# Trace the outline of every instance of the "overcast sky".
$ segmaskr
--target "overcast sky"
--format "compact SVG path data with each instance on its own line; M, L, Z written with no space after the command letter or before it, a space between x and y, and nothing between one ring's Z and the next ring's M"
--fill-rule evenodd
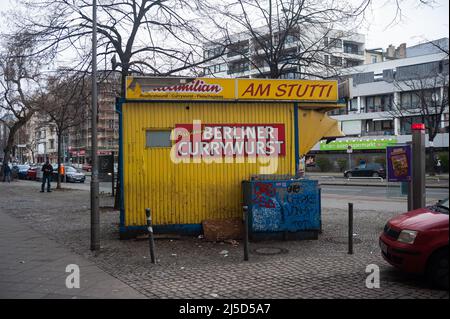
M360 32L366 35L366 48L376 48L380 47L386 49L389 44L398 45L406 42L408 47L425 41L433 40L444 37L449 37L449 0L435 0L432 8L430 6L417 6L418 0L404 0L402 4L402 12L401 21L391 24L395 17L396 7L393 0L375 0L371 10L368 14L367 20L370 22L365 29Z
M372 9L367 14L368 25L360 30L366 37L366 48L387 48L390 43L396 46L404 42L409 46L429 40L432 40L444 37L449 37L449 0L434 0L434 7L422 6L418 6L419 0L401 0L402 4L402 13L401 20L391 24L395 16L396 9L394 0L373 0ZM0 10L3 11L9 7L16 1L12 0L0 0ZM4 24L0 23L0 28L4 29Z

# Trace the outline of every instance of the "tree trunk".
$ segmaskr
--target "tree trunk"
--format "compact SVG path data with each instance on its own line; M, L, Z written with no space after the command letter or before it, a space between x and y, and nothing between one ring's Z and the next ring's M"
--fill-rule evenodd
M62 142L62 133L58 133L58 138L57 136L58 141L57 160L58 165L57 168L57 189L61 189L61 173L60 175L61 168Z
M13 149L14 143L14 139L15 135L18 130L22 125L17 122L10 128L6 146L5 145L4 152L4 156L2 168L1 172L3 176L6 163L9 163L11 158L11 154ZM10 177L13 177L12 173Z
M431 176L435 176L436 175L435 154L434 146L432 145L430 145L429 156L431 165L430 170L430 174ZM431 141L429 142L433 143L433 141Z

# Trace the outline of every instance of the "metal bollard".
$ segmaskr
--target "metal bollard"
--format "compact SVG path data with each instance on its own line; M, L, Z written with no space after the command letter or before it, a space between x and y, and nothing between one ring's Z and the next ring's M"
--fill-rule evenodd
M248 217L248 206L243 206L243 210L244 228L244 261L248 261L249 259L249 239L248 228L249 224Z
M348 203L348 254L353 254L353 203Z
M154 248L154 241L152 223L150 207L145 209L147 220L147 227L149 234L149 245L151 260L151 261L154 265L156 263L155 259Z

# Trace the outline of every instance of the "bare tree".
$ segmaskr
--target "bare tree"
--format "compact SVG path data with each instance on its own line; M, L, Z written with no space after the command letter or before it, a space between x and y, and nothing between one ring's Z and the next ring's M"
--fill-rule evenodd
M448 112L449 102L448 98L449 82L449 62L448 57L446 59L424 65L420 70L415 66L409 66L397 71L402 73L396 75L397 78L394 84L396 88L400 93L400 101L393 103L392 110L388 112L395 117L400 118L410 125L415 121L419 121L425 124L426 130L430 144L430 162L434 164L435 158L433 143L436 136L442 131L441 124L441 118L444 112Z
M61 70L61 71L47 78L46 92L42 95L40 111L42 119L42 124L54 125L57 137L57 154L58 171L57 188L61 189L61 160L63 156L62 142L64 134L67 134L72 127L76 127L86 120L86 109L89 104L89 92L88 87L89 81L86 80L83 73L74 73Z
M324 59L325 55L332 56L335 47L342 44L342 38L353 36L369 1L363 0L356 6L351 6L348 1L289 0L238 0L236 1L225 1L222 5L213 2L206 6L205 14L212 20L221 36L215 41L209 41L209 47L227 47L229 55L238 55L257 71L261 77L278 78L288 71L296 73L298 78L310 76L318 77L322 76L327 77L335 73L340 67L345 66L339 63L330 63ZM353 25L350 31L348 25Z
M120 96L124 96L125 90L125 77L131 73L161 75L168 75L190 69L202 63L198 58L201 54L202 34L196 26L200 22L196 20L196 1L174 0L99 0L97 21L99 65L104 65L120 72L122 81ZM90 47L89 42L92 31L92 2L85 0L29 0L24 2L26 10L34 13L29 18L23 18L22 13L14 18L19 28L25 28L40 39L41 50L50 50L56 55L71 49L75 49L74 68L86 70L90 64Z
M26 32L21 32L4 38L2 43L6 43L0 55L0 111L9 115L10 120L5 123L9 130L8 138L5 146L3 150L4 154L4 165L9 162L14 145L16 135L21 128L27 123L34 113L37 107L38 95L40 88L40 82L41 74L40 70L41 60L40 56L31 56L36 45Z

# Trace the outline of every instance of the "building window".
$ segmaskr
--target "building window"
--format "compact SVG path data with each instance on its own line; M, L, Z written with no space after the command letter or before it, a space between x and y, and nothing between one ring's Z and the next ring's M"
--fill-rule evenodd
M375 55L371 55L371 63L377 63L377 56Z
M342 66L342 59L341 57L331 56L331 59L330 64L334 66Z
M333 38L329 38L328 43L329 44L327 44L329 48L342 48L342 41L341 39Z
M358 109L358 102L357 98L354 98L350 100L350 111L357 111Z
M171 135L171 130L147 130L146 133L146 147L171 147L172 145L170 137Z
M233 63L229 64L228 69L228 74L239 73L249 71L249 62L247 61L239 61L241 62Z
M209 70L210 74L218 73L221 72L226 71L226 64L219 64L211 66L210 65Z
M227 57L231 57L239 55L245 55L249 53L249 43L248 41L244 41L242 42L234 43L229 46L228 49Z
M54 149L55 147L55 145L53 144L55 144L53 139L49 139L50 147L50 149Z
M221 56L221 55L223 51L222 47L215 47L217 48L208 49L204 51L204 58L212 58L216 56L218 57Z
M348 67L352 67L357 66L362 64L362 61L355 60L349 59L345 59L345 66Z
M324 61L325 65L329 65L329 55L324 55Z
M401 106L402 108L411 109L418 108L420 104L419 94L421 94L419 92L415 91L412 91L408 92L402 92L401 95Z
M379 96L370 96L366 97L366 113L377 112L381 112L388 111L392 109L392 105L393 97L392 95L381 95Z
M358 55L363 55L363 52L359 50L359 48L357 44L353 43L344 43L343 48L345 53L353 54Z

